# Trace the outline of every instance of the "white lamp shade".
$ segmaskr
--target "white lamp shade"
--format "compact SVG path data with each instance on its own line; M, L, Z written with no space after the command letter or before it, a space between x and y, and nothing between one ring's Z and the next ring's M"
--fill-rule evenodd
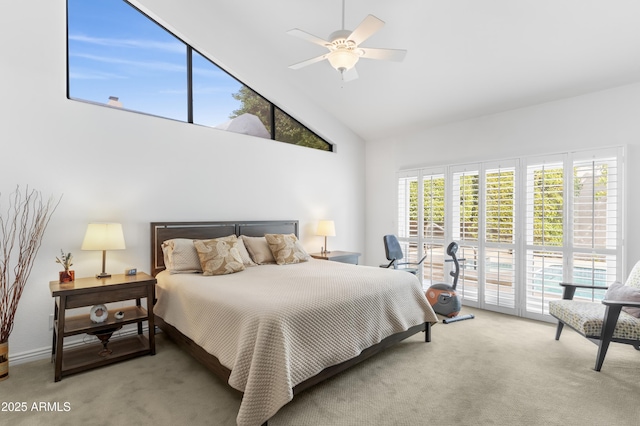
M121 223L89 223L81 248L83 250L116 250L125 249L125 242Z
M333 220L323 220L319 221L317 230L316 234L320 236L335 236L335 225Z

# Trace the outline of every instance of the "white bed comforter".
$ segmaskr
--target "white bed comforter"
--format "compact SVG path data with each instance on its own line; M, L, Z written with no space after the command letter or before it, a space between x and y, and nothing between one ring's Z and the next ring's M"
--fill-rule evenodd
M197 274L170 274L165 271L157 275L157 300L154 312L194 341L231 370L229 385L244 393L237 419L239 426L261 425L293 398L292 387L326 368L359 355L362 350L379 342L388 336L425 322L437 322L437 317L428 302L416 277L407 272L312 259L308 262L289 265L266 265L251 267L239 273L214 277Z

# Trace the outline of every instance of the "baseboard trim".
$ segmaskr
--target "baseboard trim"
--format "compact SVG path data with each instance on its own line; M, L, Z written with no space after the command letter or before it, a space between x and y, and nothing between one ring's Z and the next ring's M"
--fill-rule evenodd
M51 358L51 346L49 346L14 354L10 353L9 356L9 367L30 362ZM84 340L77 340L75 341L66 341L64 345L64 350L70 349L87 344ZM137 334L137 327L125 330L121 330L115 340L121 337L125 337ZM143 333L147 335L148 327L146 324L143 328ZM94 344L94 341L90 342Z

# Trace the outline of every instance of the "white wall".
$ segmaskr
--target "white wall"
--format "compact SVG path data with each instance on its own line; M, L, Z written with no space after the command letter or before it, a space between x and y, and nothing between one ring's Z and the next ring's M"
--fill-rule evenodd
M0 121L0 188L3 211L9 194L19 185L29 185L46 195L64 196L52 219L19 306L9 347L12 362L32 356L43 356L50 347L49 315L54 311L48 284L61 268L54 262L61 249L73 252L76 276L90 276L100 271L100 253L79 251L87 223L94 221L117 221L123 224L127 249L107 253L107 272L118 273L130 266L149 271L149 222L176 220L233 220L300 219L302 243L310 251L318 251L324 240L313 233L318 219L327 218L335 219L338 235L331 238L330 246L364 251L364 143L331 117L289 91L278 100L281 106L293 105L289 112L301 114L303 122L324 130L323 136L337 143L337 153L329 153L69 100L65 96L66 51L65 0L38 0L34 2L9 2L3 5L0 15L0 38L3 42L0 66ZM251 86L258 91L268 84L270 92L286 86L279 75L265 76L263 70L256 70L260 75ZM253 78L250 71L243 78Z
M635 195L636 188L640 188L640 175L636 166L640 161L640 121L637 116L640 109L640 83L558 101L427 129L414 129L393 139L368 142L366 164L366 264L377 265L385 260L382 235L397 232L396 211L396 174L398 170L423 166L457 164L476 161L503 159L535 154L554 153L589 148L627 145L627 225L625 234L627 272L640 257L640 225L636 219L640 214L640 198Z

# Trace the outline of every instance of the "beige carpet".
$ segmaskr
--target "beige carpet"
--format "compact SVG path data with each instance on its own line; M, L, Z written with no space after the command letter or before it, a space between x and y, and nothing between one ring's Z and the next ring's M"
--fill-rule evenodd
M553 325L477 310L465 308L463 312L476 314L476 319L446 325L438 324L432 329L432 343L425 344L421 333L332 379L300 394L269 421L270 426L333 425L637 425L640 421L640 353L630 346L612 344L601 373L593 371L597 347L571 330L565 330L560 342L554 340L555 329ZM9 380L0 383L0 402L5 410L9 402L27 402L27 412L0 412L0 425L234 425L240 398L162 335L158 335L158 352L156 356L139 358L65 378L61 382L53 383L53 366L46 360L11 367ZM35 411L41 401L61 411Z

